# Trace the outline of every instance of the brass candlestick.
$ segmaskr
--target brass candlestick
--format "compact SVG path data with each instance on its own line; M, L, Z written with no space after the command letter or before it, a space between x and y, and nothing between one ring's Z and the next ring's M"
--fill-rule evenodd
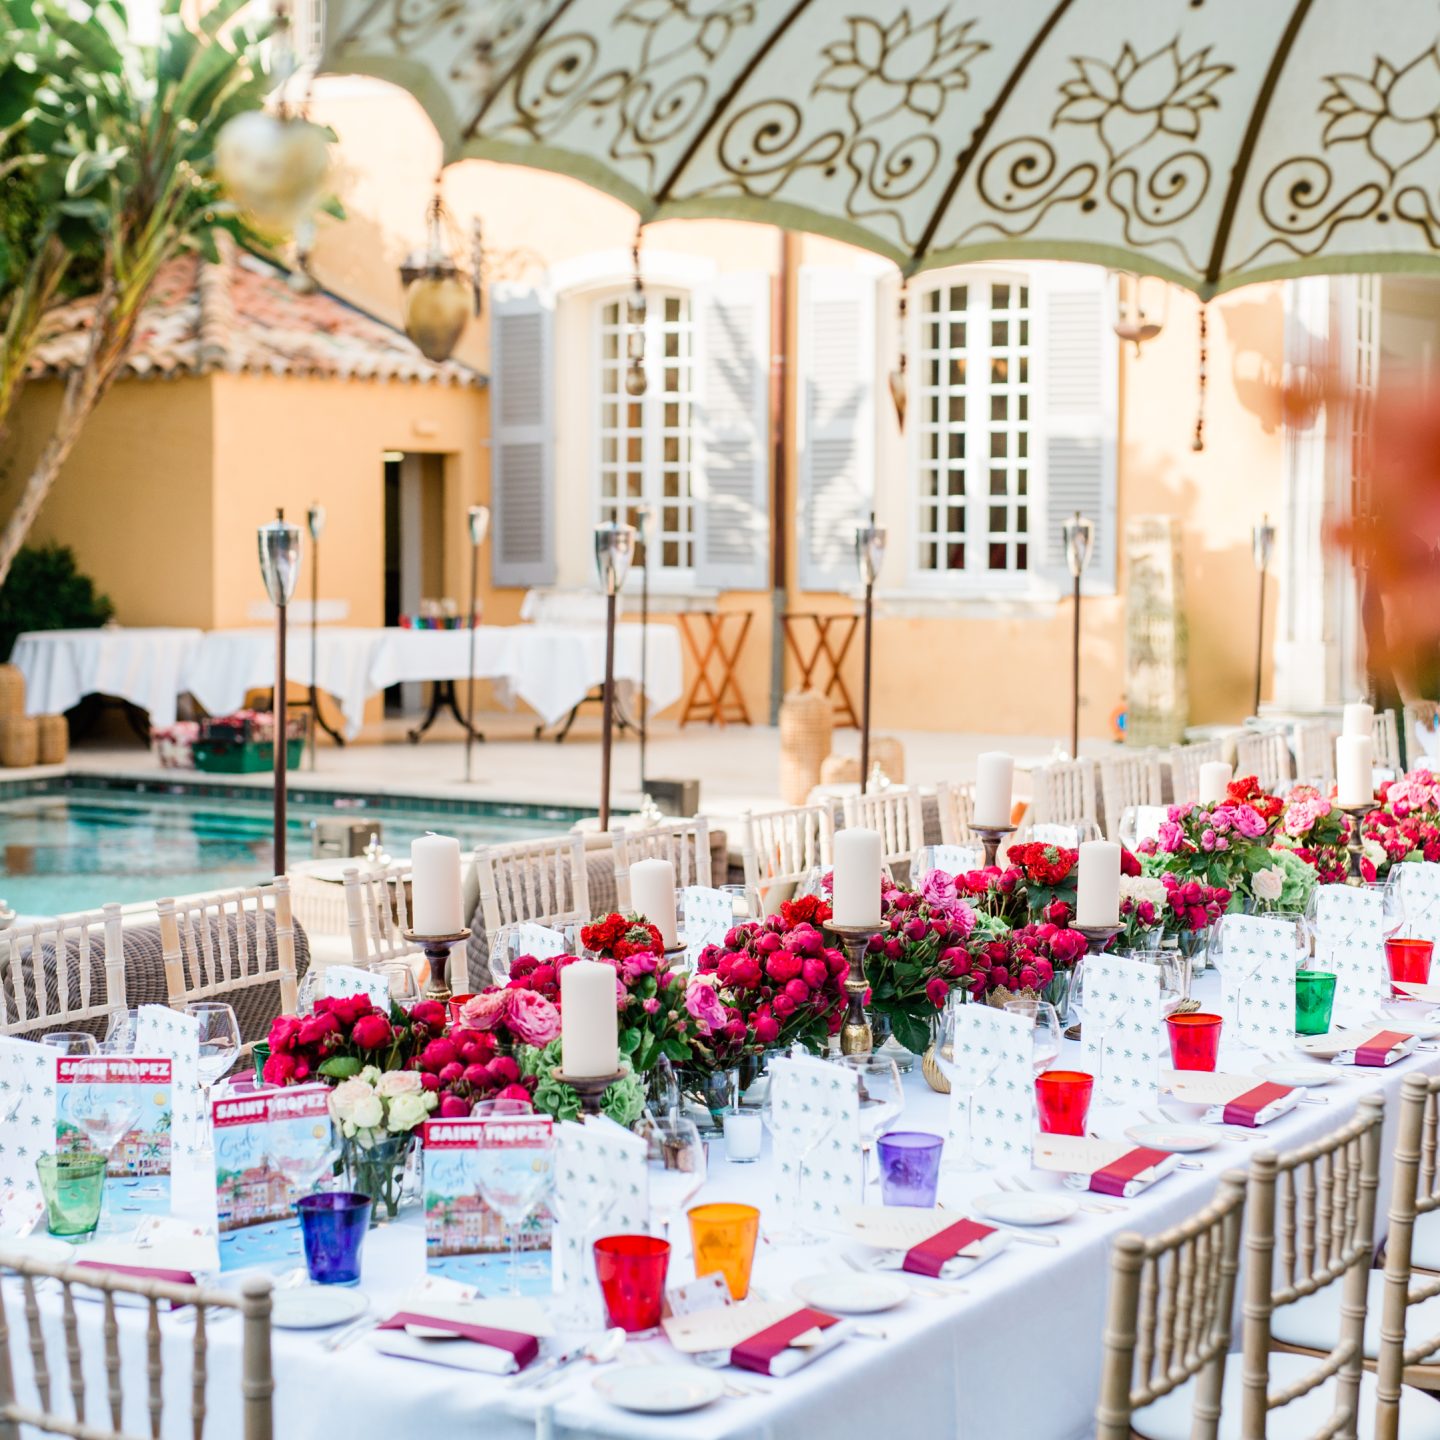
M843 1055L862 1055L872 1053L874 1048L874 1032L864 1006L864 998L869 986L864 974L864 959L870 939L879 932L879 925L839 925L828 921L824 926L825 931L839 940L850 963L850 973L845 982L848 1008L840 1033L840 1050Z
M989 827L977 825L972 822L970 826L971 833L981 840L983 848L983 868L989 868L998 864L998 849L1003 840L1014 832L1014 826L996 827Z
M447 936L422 935L407 929L403 934L407 941L420 946L427 960L427 976L423 991L425 999L448 1003L453 993L447 981L446 968L453 945L469 938L469 932L463 930Z
M618 1071L608 1075L596 1076L570 1076L559 1066L552 1068L552 1078L576 1090L579 1096L583 1113L590 1115L599 1115L604 1094L610 1085L621 1078L624 1072Z
M1359 804L1337 806L1350 822L1347 835L1347 849L1349 853L1349 871L1347 883L1362 883L1361 863L1363 858L1363 821L1366 816L1379 808L1378 802L1371 800Z

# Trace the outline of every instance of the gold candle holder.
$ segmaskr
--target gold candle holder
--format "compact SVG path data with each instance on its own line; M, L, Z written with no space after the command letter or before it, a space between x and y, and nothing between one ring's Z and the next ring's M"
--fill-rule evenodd
M407 941L420 946L427 960L427 976L423 989L424 998L447 1003L451 998L452 992L447 979L446 968L453 946L463 940L468 940L470 932L462 930L450 935L440 936L422 935L407 929L403 934Z

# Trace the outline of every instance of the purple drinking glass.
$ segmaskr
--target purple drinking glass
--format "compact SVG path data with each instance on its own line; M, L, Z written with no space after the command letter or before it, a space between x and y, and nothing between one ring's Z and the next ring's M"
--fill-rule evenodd
M882 1198L885 1205L933 1208L935 1204L941 1157L944 1141L941 1136L925 1132L893 1131L879 1137L876 1143L880 1162Z

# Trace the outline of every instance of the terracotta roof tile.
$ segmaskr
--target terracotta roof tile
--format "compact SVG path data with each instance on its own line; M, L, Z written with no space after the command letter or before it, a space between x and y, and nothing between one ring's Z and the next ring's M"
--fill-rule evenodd
M283 270L238 249L222 235L222 263L213 266L192 255L175 259L159 275L122 374L145 378L218 372L399 380L467 386L485 385L483 374L454 360L438 363L427 360L402 332L369 316L323 290L304 295L290 288ZM32 377L63 375L84 361L94 301L88 296L54 309L28 367Z

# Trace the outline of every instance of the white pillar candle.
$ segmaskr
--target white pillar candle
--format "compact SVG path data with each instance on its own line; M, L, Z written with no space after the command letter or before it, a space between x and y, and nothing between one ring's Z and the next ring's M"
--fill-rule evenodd
M731 1111L723 1116L723 1126L726 1159L732 1163L750 1163L759 1159L763 1136L762 1120L759 1113L751 1111Z
M637 861L630 868L631 908L658 928L667 949L673 949L677 946L676 897L676 882L674 866L670 861L656 858Z
M428 834L413 841L411 846L412 892L411 926L415 933L428 936L459 934L463 929L460 848L458 838Z
M833 845L833 921L838 926L879 926L881 914L881 883L882 847L879 832L864 828L846 828L835 834Z
M1346 736L1356 736L1373 737L1374 708L1366 702L1353 702L1344 705L1342 734Z
M1211 805L1223 802L1226 797L1227 788L1233 777L1233 769L1231 765L1222 761L1204 762L1199 768L1198 783L1199 789L1198 800L1201 805Z
M610 1075L618 1071L618 1038L615 966L605 961L575 960L561 969L562 1068L566 1074L580 1077Z
M1337 801L1342 806L1366 804L1373 799L1373 740L1370 735L1357 735L1345 734L1336 739Z
M977 758L973 823L986 828L1004 829L1009 827L1011 814L1014 762L1012 756L1003 752L983 752Z
M1119 891L1121 847L1114 842L1100 840L1084 842L1079 846L1076 922L1078 926L1104 926L1117 924L1119 919Z

